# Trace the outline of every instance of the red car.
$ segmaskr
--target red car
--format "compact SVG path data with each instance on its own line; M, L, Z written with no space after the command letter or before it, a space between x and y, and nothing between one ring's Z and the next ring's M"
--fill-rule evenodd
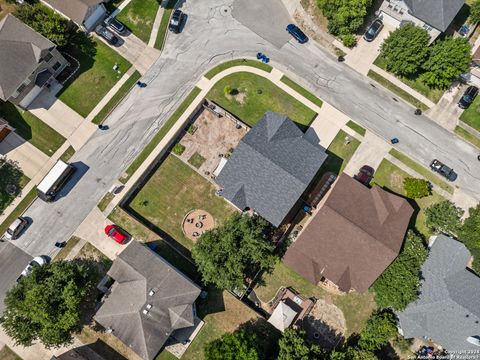
M367 165L363 165L360 169L358 174L354 176L354 178L366 186L370 186L369 185L373 178L374 173L374 169Z
M118 243L123 245L129 242L129 237L125 232L125 231L115 225L109 225L105 227L105 234L109 237L116 241Z

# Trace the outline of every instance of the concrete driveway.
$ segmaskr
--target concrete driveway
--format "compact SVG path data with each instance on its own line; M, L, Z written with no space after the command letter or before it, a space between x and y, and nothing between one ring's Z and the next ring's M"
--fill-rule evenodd
M426 112L426 115L439 124L449 130L453 131L457 124L460 116L463 110L459 108L457 104L464 92L468 86L466 85L456 84L448 89L437 104Z

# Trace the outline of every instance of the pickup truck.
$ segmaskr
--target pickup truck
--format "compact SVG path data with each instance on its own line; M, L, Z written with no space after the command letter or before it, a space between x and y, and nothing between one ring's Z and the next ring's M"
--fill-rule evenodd
M448 180L452 182L456 180L458 175L455 171L438 160L434 159L430 164L430 168L444 177Z

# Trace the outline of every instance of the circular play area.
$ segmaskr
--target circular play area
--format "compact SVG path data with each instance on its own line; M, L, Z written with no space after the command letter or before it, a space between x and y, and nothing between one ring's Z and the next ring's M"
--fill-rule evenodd
M185 236L189 239L195 242L203 233L214 228L215 226L215 220L211 214L203 210L199 209L196 209L189 212L184 218L182 224L182 229Z

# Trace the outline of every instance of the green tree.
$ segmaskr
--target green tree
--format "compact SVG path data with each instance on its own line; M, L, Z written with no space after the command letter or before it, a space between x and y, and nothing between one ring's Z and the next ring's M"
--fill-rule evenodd
M431 49L429 57L422 66L425 72L421 75L421 79L429 86L437 88L446 88L450 86L451 82L469 70L472 61L471 46L467 38L459 37L456 38L448 37L446 39L437 41Z
M346 34L342 36L342 44L349 48L353 48L356 44L357 43L357 39L355 35L353 34Z
M372 0L317 0L317 3L323 14L329 20L328 25L328 31L334 35L344 35L354 33L362 26L364 19L368 12L368 11L372 4Z
M32 3L34 4L25 3L25 4L18 6L15 12L15 16L29 26L53 42L58 46L63 46L67 45L74 31L70 29L68 20L59 15L40 3Z
M94 288L98 273L95 266L87 262L75 262L59 261L42 266L35 267L30 275L22 278L6 295L4 312L1 323L6 333L14 340L17 345L30 346L34 341L39 340L48 348L61 346L72 342L72 332L79 330L80 325L81 307Z
M431 195L431 186L429 182L423 179L411 178L409 177L404 179L404 189L406 193L406 196L413 199L425 197Z
M450 234L455 235L457 234L461 226L461 218L465 212L461 208L457 207L450 201L446 200L441 202L433 204L426 209L425 212L426 219L425 222L428 228L430 228L433 232L438 233L442 232Z
M2 214L4 210L20 192L22 187L23 174L19 167L15 163L10 160L0 159L0 214Z
M248 333L245 331L241 330L233 333L226 333L220 338L206 344L204 349L205 360L258 360L259 358L256 346L256 337L254 333Z
M363 349L369 351L374 351L379 350L385 346L389 341L397 336L396 320L392 313L385 311L375 311L370 317L367 322L365 328L360 335L358 346Z
M470 6L470 12L469 21L471 24L475 24L479 22L480 22L480 0L475 0Z
M405 24L394 31L390 33L389 37L382 43L381 48L380 56L385 62L387 70L395 74L407 77L415 76L420 70L422 65L426 60L428 56L428 50L429 36L426 30L412 24Z
M428 253L422 237L411 230L407 234L402 250L400 254L372 285L375 295L375 299L378 305L383 308L391 307L396 310L402 310L411 302L418 298L418 289L420 285L420 269L427 257Z
M343 351L339 351L335 350L330 353L328 360L378 360L378 357L371 352L357 347L348 347Z
M480 203L474 208L469 208L469 217L465 219L463 224L458 234L460 239L470 251L474 258L473 263L473 267L476 272L480 274Z
M318 358L321 352L320 347L316 345L311 345L306 342L306 337L305 332L289 328L283 333L282 337L279 341L279 346L280 350L279 353L278 360L308 360Z
M232 290L236 288L242 288L245 276L252 275L260 269L270 270L277 260L274 254L274 247L267 239L265 235L267 224L265 220L259 217L253 217L237 214L225 221L223 225L213 230L205 232L200 238L193 250L192 255L205 283L210 283L221 289Z

